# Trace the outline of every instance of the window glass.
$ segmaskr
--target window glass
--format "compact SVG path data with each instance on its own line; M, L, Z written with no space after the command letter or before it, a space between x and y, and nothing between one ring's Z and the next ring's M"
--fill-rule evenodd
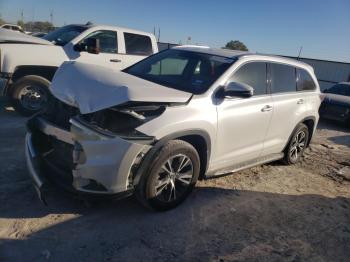
M274 63L270 63L271 75L271 85L272 93L291 92L295 92L296 90L296 81L295 68L291 66Z
M92 33L85 38L83 39L81 43L83 44L85 43L87 39L91 38L95 39L99 39L100 45L100 52L103 53L117 53L118 51L117 38L117 32L113 31L103 30L99 31L96 31Z
M45 35L43 38L55 44L56 45L63 46L66 44L85 30L88 28L83 26L70 25L66 25L68 26L64 26Z
M150 37L142 35L135 34L129 33L124 33L125 45L127 54L142 55L149 55L153 53L152 44Z
M166 58L152 65L152 68L149 74L156 75L181 75L183 72L188 62L188 59L180 58Z
M235 60L235 59L194 52L170 49L168 49L147 58L124 70L124 72L128 73L155 83L179 90L196 94L204 93L231 65Z
M306 70L302 69L297 69L298 75L297 89L298 91L315 90L316 88L316 86L311 76L310 75Z
M253 62L246 64L239 68L230 79L230 81L238 82L246 84L254 88L254 95L262 95L267 93L266 68L266 63L262 62Z
M2 27L6 29L11 29L11 27L7 25L6 25Z

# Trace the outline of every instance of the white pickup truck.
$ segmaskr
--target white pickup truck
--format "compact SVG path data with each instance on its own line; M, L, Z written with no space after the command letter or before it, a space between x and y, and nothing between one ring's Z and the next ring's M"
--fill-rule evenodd
M65 61L71 60L98 65L121 70L133 64L154 53L158 52L158 48L155 36L149 33L118 27L88 24L82 25L70 25L64 26L48 34L42 39L16 32L4 29L0 29L0 92L2 87L2 94L8 96L14 107L18 112L24 115L31 115L40 110L49 102L50 98L49 85L58 67Z

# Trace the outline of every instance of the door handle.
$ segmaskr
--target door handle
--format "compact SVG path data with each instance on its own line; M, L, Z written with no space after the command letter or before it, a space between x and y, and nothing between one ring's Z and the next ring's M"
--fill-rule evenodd
M110 59L110 62L121 62L121 60L119 59Z
M273 107L269 105L265 105L261 110L262 112L266 112L271 111Z
M304 102L304 100L303 99L299 99L297 102L297 104L303 104Z

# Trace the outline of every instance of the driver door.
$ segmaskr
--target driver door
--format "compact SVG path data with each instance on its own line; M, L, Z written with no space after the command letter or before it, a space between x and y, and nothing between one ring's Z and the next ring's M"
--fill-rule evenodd
M108 30L100 30L92 33L78 43L84 48L84 44L88 38L98 39L100 43L100 53L96 54L92 54L84 51L80 52L75 51L77 56L76 61L86 63L97 65L119 70L123 69L122 62L122 55L118 53L118 35L116 31Z
M273 109L272 99L268 91L267 84L267 66L265 62L248 62L237 69L230 78L229 81L244 83L249 85L254 88L254 96L247 98L228 98L219 101L217 107L218 121L218 125L216 149L216 166L220 169L226 169L240 164L244 165L248 161L253 161L259 157L262 152L265 137L271 120Z

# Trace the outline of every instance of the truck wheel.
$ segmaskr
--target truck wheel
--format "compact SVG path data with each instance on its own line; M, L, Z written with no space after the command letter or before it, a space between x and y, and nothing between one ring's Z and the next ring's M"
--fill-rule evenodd
M297 163L301 158L307 145L308 140L309 138L309 134L308 127L304 124L300 123L295 130L285 150L285 155L283 161L285 164L289 165Z
M193 189L198 179L200 167L200 158L195 148L190 144L181 140L171 140L161 148L151 162L148 169L142 176L136 190L136 197L142 204L149 208L160 211L168 210L175 207L184 201Z
M49 103L50 97L49 87L50 83L47 79L39 76L29 75L31 76L25 76L21 78L14 83L12 87L11 96L13 106L16 111L21 114L25 116L30 116L37 112L41 110Z

